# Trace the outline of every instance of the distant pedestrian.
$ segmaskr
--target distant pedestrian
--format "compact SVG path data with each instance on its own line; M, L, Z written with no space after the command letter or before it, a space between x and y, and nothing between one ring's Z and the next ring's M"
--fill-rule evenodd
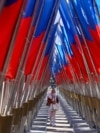
M58 109L59 100L57 94L56 96L56 92L54 88L52 87L51 91L47 96L47 105L49 108L49 113L48 111L49 115L48 113L50 120L50 124L53 126L55 126L55 118L56 112Z

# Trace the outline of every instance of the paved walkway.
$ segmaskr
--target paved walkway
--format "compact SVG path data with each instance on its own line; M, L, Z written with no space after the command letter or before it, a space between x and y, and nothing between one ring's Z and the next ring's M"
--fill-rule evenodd
M45 99L40 108L40 109L37 114L37 117L33 120L31 129L30 130L28 133L97 133L95 129L91 129L88 124L87 124L85 120L82 120L82 118L68 105L64 98L60 96L60 104L61 102L59 109L56 114L56 125L55 127L51 126L48 118L48 106L47 108L46 103Z

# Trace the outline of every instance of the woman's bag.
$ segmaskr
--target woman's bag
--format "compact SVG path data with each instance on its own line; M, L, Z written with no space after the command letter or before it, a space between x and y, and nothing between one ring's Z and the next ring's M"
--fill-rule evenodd
M47 101L46 105L49 106L50 106L50 105L52 102L50 98L48 98Z

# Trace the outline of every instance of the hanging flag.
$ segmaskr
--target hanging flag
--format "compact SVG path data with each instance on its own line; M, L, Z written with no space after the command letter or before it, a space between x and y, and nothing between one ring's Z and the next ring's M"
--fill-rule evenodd
M64 77L65 73L66 73L64 69L64 64L65 66L66 62L63 52L62 54L61 46L59 50L61 51L58 51L56 44L55 44L53 48L52 55L50 62L50 69L52 74L55 75L56 83L58 83L58 79L60 79L60 81L64 82L67 78ZM63 81L62 79L63 76Z
M94 0L96 4L97 8L97 9L100 15L100 1L98 0Z
M76 72L76 69L75 72L73 68L73 71L71 65L73 65L69 63L73 63L75 64L72 66L75 68L76 68L77 62L74 62L76 63L73 62L75 58L71 58L69 57L73 56L72 50L71 50L70 46L66 40L63 29L65 27L61 26L60 25L61 32L58 28L57 33L57 34L60 39L60 41L59 41L62 45L62 51L63 51L65 58L64 56L65 59L63 60L67 60L63 62L65 62L64 65L65 63L64 68L65 72L66 70L67 75L72 82L73 80L73 75L72 71L78 74L79 75L80 75L79 68Z
M76 65L75 69L76 69L78 75L81 79L81 73L78 71L82 70L80 71L82 72L84 77L87 79L88 76L87 75L86 69L84 64L80 49L79 49L76 41L77 35L76 30L75 32L74 26L68 13L66 5L62 3L62 5L60 7L60 12L64 26L65 26L67 37L68 38L67 41L68 43L66 44L69 44L72 50L73 54L71 54L71 59L75 61L71 61L72 63L77 62L74 60L78 60L76 61L79 62L74 64L78 64L78 66ZM75 57L76 59L74 59ZM67 12L64 12L65 11Z
M51 31L53 28L53 26L51 25L53 25L55 20L57 19L55 18L57 14L59 1L57 0L56 0L54 4L54 6L51 14L49 20L45 35L42 41L42 44L40 46L37 57L36 56L36 61L34 62L35 64L33 68L32 74L33 74L32 80L34 80L41 79L37 77L41 77L43 73L44 70L43 69L45 68L48 58L48 56L45 56L45 51L48 44L48 42L50 42ZM51 43L50 45L52 46Z
M32 17L35 5L36 0L27 0L23 14L20 24L17 35L14 45L13 51L11 56L9 64L7 69L6 76L7 78L11 79L15 78L17 71L19 65L21 60L22 54L24 50L25 46L25 42L28 40L30 39L28 37L27 39L29 29L32 19Z
M65 52L64 43L63 45L60 41L59 44L56 45L58 51L60 56L60 61L63 67L63 68L60 72L62 75L65 81L69 76L69 78L72 82L73 78L73 77L71 73L71 69L69 65L69 61L68 63ZM67 78L66 76L67 74Z
M72 5L70 4L72 3L68 3L69 8L72 15L72 20L74 24L74 26L77 32L77 36L78 35L75 39L78 45L81 50L80 50L84 57L83 57L85 60L85 67L89 67L90 72L94 72L95 74L95 71L92 63L87 49L85 43L84 45L85 42L84 41L85 37L84 39L82 34L84 33L82 33L80 28L78 19L77 18L74 10ZM88 72L89 74L89 71Z
M0 13L1 13L4 5L6 1L7 0L0 0Z
M53 47L55 36L56 31L57 29L58 23L57 23L53 25L52 28L49 39L48 38L48 43L45 51L44 56L40 70L39 77L38 75L38 80L40 80L43 74L43 72L45 69L49 59L50 55L51 52Z
M48 30L50 30L51 27L52 31L51 29L50 33L48 37L46 33L45 41L43 42L45 42L44 46L47 42L46 48L44 52L44 56L41 64L40 70L37 71L40 71L38 76L38 80L40 80L42 77L44 71L48 62L50 55L53 45L55 36L55 33L57 28L58 22L56 25L55 23L52 27L50 26ZM41 52L37 62L37 64L34 71L32 78L33 81L34 79L34 77L36 73L36 71L38 67L39 62L43 51L42 49Z
M18 19L18 17L21 11L21 7L22 7L24 1L22 0L7 0L4 7L3 8L1 13L0 14L0 71L4 70L3 69L3 68L7 54L7 53L9 49L10 43L13 35L14 29L16 25L16 23Z
M49 21L50 15L51 15L54 3L54 0L45 0L44 3L43 10L42 8L41 14L38 25L37 26L34 36L30 50L28 56L25 67L25 75L30 74L32 71L32 69L34 65L36 57L38 53L39 48L42 40L45 34L46 29Z
M80 1L74 0L73 0L72 5L73 3L73 8L75 9L74 14L76 12L75 16L76 14L78 18L77 18L81 25L82 30L84 34L84 38L85 37L88 48L91 54L91 57L93 58L91 58L93 62L95 67L96 67L98 73L100 73L100 51L99 53L100 50L99 45L95 43L95 42L88 29L89 29L90 24L84 12L84 9L83 11L81 5ZM85 45L84 47L86 47Z
M88 30L90 31L91 35L96 43L96 46L97 44L100 49L99 41L100 43L100 32L98 28L99 28L99 26L97 22L95 13L92 1L90 0L86 0L88 1L79 1L81 6L81 9L85 19L87 19L88 25Z

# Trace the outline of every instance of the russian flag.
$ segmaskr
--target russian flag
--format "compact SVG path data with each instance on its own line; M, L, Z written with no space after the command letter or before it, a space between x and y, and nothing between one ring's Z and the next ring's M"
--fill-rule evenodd
M6 1L7 0L0 0L0 14L2 11L2 9Z
M32 19L33 19L32 17L35 5L36 0L27 0L24 11L23 10L23 14L20 24L16 38L14 45L14 46L11 57L10 56L10 61L7 69L6 76L7 78L11 79L15 78L19 64L20 64L21 59L25 46L26 41L30 38L26 38L29 37L28 34L28 33Z
M40 18L39 19L39 20L34 36L30 50L28 56L25 67L25 75L30 74L32 71L32 69L34 65L36 58L36 57L38 53L38 51L40 47L41 42L44 37L46 29L48 25L49 19L52 12L53 7L54 3L54 0L45 0L44 3L43 9L42 9Z
M4 64L6 59L7 53L9 49L10 43L12 38L13 32L14 34L14 29L16 25L16 23L18 19L19 14L22 12L20 12L24 1L22 0L7 0L3 9L2 8L2 12L0 14L0 71L4 70L3 69Z

